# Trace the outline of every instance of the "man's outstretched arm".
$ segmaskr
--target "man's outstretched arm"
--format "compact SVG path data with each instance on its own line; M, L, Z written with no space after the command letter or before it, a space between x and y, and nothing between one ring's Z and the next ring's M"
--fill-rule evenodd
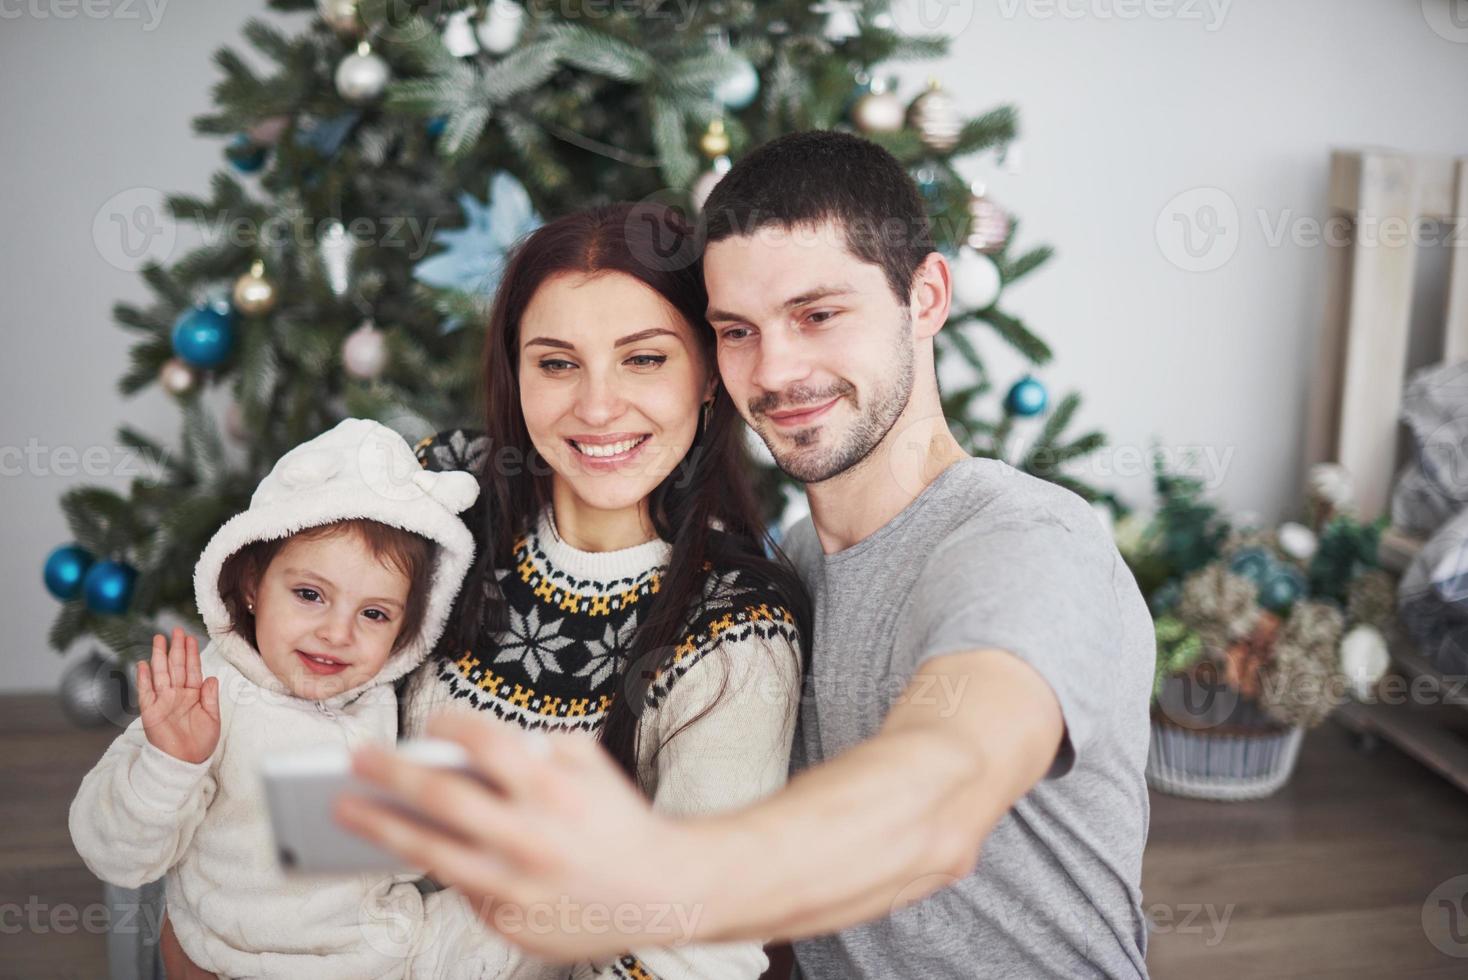
M372 748L359 752L356 771L430 814L446 828L439 831L363 800L344 800L337 813L346 826L383 844L468 896L489 925L534 954L560 960L608 955L635 945L813 936L879 917L970 872L993 825L1049 770L1063 739L1062 713L1052 690L1033 668L1004 650L982 650L935 657L918 670L876 737L794 778L787 787L757 804L721 815L679 820L657 814L598 745L581 735L528 736L517 728L462 713L443 714L429 723L429 733L461 742L490 788L462 776L433 771Z
M741 812L707 819L693 831L727 864L721 870L717 901L710 902L704 918L712 939L768 935L789 939L824 934L889 913L969 874L984 840L1007 811L1047 772L1061 744L1063 726L1060 707L1048 685L1031 667L1006 651L982 650L933 658L918 671L874 738L794 778L785 790Z

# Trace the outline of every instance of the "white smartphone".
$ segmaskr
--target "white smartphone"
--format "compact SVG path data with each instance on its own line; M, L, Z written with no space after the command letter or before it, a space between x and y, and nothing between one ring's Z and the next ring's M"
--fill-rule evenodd
M265 792L280 868L291 874L378 872L387 873L422 873L423 869L409 867L400 857L343 828L332 818L332 807L337 797L346 791L379 800L418 821L434 825L432 817L403 804L401 800L355 777L350 770L351 751L342 746L322 746L268 757L262 764ZM473 774L463 747L457 743L433 739L413 739L399 744L395 751L421 764Z

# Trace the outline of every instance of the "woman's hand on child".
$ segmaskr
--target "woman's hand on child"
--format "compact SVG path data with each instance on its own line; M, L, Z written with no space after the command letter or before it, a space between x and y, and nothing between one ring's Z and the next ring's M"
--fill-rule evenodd
M151 662L140 661L137 665L137 683L143 728L148 741L163 752L188 763L202 763L212 755L220 734L219 681L214 677L203 679L197 640L176 627L171 642L160 633L154 636Z

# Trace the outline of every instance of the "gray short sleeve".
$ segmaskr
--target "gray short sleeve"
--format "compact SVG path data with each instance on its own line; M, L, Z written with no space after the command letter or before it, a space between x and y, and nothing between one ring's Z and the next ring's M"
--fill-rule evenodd
M1108 662L1116 655L1122 625L1113 584L1115 549L1094 515L1085 508L1058 513L1019 513L1003 519L969 524L939 549L912 595L917 607L913 622L927 634L918 647L918 664L946 654L990 648L1007 650L1034 668L1054 691L1064 718L1065 738L1047 778L1058 778L1071 770L1078 754L1085 751L1097 726L1097 719L1113 703L1115 665Z

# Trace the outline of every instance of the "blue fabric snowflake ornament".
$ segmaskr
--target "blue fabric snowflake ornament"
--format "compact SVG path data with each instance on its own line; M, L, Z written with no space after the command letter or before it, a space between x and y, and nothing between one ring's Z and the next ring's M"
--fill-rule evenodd
M461 193L458 198L465 217L464 228L437 232L433 239L443 250L419 262L414 269L414 279L431 287L480 296L491 296L497 288L503 272L506 253L521 238L543 223L535 212L525 188L510 174L500 170L491 177L487 204L483 204L468 193ZM444 323L445 333L459 326L462 321L455 319Z

